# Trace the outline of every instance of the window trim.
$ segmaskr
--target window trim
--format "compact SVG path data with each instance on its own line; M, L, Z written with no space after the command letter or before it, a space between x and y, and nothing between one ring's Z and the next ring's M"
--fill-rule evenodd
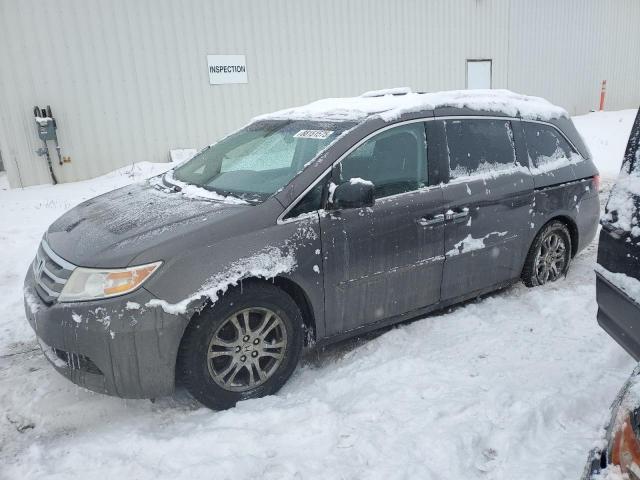
M475 115L448 115L444 116L432 116L413 119L392 123L370 133L353 145L329 166L282 211L277 218L276 223L279 225L308 219L308 214L286 219L284 218L306 194L320 182L326 175L330 175L333 168L357 148L372 137L382 132L395 127L407 124L420 122L424 123L432 121L459 119L479 119L477 118L492 119L537 123L550 126L560 133L565 140L579 153L579 151L575 146L559 127L547 121L530 119L525 119L518 117L509 116ZM431 185L421 189L385 197L379 200L391 199L401 195L414 194L421 191L440 186L441 185Z

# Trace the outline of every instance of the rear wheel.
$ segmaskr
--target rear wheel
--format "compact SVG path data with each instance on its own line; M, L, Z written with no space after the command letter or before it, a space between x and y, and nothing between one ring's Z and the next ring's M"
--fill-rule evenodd
M295 369L302 349L303 334L301 313L294 301L283 291L272 285L251 283L230 292L216 302L214 306L205 310L191 321L181 344L178 366L178 375L182 382L194 397L209 408L219 409L230 408L240 400L273 394L279 390Z
M567 273L571 259L572 247L570 234L566 225L559 221L552 221L541 230L536 237L529 251L522 274L522 279L526 286L532 287L555 281Z

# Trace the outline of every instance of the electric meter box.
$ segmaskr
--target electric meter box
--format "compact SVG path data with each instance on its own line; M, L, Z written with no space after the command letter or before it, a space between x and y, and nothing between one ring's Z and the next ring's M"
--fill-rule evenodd
M44 141L56 140L56 127L53 118L45 117L35 118L38 125L38 134L40 139Z

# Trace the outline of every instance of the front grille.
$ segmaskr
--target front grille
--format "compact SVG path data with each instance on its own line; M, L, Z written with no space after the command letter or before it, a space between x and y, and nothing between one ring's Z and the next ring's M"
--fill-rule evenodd
M63 259L53 252L44 239L40 245L32 265L33 272L36 283L36 289L39 296L47 303L51 303L58 298L63 288L76 266Z

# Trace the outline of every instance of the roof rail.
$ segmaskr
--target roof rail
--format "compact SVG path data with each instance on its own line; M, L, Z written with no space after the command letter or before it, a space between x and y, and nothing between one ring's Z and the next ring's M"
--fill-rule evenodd
M360 97L367 98L375 97L379 97L387 95L392 95L396 96L401 95L405 95L413 92L410 87L397 87L395 88L383 89L379 90L375 90L366 92L360 95Z

